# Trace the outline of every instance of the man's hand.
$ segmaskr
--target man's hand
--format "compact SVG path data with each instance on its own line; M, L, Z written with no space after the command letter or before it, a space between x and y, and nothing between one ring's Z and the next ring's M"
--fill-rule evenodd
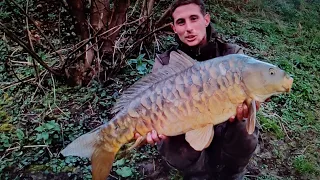
M235 120L235 118L240 121L244 119L244 118L248 118L249 112L248 105L247 107L246 103L242 103L244 104L239 105L237 108L236 116L233 116L229 118L230 123L231 122L234 122ZM260 106L260 102L256 102L256 107L257 111L259 110Z
M147 134L146 141L141 143L142 145L147 143L152 145L157 144L155 143L162 141L160 140L165 140L167 137L163 135L158 135L158 133L154 130L153 130ZM138 133L135 134L135 139L139 138L140 137L142 136Z

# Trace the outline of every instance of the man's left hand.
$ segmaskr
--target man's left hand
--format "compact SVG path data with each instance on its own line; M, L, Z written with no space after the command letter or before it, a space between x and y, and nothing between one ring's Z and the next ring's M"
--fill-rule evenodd
M229 118L230 123L231 122L234 122L236 118L238 120L240 120L238 121L245 119L243 118L248 118L249 112L249 111L248 107L246 103L242 103L244 104L239 105L237 108L236 116L233 116ZM260 106L260 102L256 102L256 107L257 111L259 110Z

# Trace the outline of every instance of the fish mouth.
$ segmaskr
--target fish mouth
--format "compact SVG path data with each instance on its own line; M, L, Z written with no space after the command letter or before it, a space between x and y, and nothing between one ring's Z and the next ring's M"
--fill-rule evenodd
M281 86L284 88L285 92L291 92L291 90L293 82L293 78L291 77L287 77L289 78L286 78L285 84Z
M284 92L290 92L291 90L291 88L289 87L285 87L283 84L282 88L284 89Z

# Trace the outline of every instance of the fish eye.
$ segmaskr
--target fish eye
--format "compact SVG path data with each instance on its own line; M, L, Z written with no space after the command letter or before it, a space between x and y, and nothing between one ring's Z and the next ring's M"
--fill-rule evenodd
M270 68L269 71L270 75L275 75L275 70L272 68Z

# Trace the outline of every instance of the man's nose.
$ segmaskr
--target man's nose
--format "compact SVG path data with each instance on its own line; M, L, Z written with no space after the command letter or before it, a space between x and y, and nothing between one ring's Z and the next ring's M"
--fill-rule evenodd
M192 27L191 23L187 22L186 25L186 29L188 32L192 32L193 31L193 27Z

